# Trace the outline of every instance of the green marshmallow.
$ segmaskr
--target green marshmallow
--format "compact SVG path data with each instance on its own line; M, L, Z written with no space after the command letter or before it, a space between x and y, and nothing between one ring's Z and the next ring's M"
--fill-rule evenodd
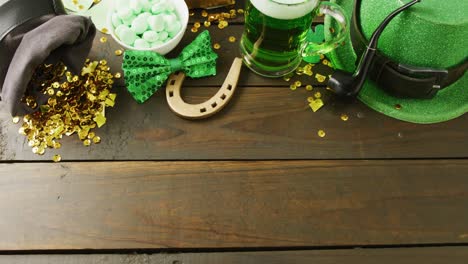
M157 32L153 31L147 31L143 33L143 39L147 41L148 42L153 43L159 40L159 34Z
M142 49L146 49L151 47L149 43L146 40L142 39L138 38L140 39L136 39L134 43L134 47L137 48Z

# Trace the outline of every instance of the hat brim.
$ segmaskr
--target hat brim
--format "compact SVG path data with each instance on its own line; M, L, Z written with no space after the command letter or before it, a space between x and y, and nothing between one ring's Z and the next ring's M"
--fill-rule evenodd
M468 76L466 73L458 81L442 90L432 99L410 99L398 98L390 95L378 87L371 81L367 80L364 85L358 96L359 100L371 108L388 116L401 120L414 123L425 124L435 123L447 121L458 117L468 112ZM348 35L344 45L327 54L327 56L336 68L352 72L355 68L355 63L357 59ZM344 0L330 0L341 6L350 18L352 14L353 4L354 1ZM333 26L330 19L325 19L326 28Z

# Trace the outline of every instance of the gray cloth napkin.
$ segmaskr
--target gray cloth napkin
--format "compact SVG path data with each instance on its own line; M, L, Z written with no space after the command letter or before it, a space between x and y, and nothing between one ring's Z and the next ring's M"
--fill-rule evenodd
M75 75L79 72L91 48L96 32L96 28L89 18L72 15L45 16L36 21L25 25L10 33L0 44L0 61L2 61L2 65L0 69L0 75L1 99L7 104L7 108L13 116L26 114L34 111L21 101L29 82L36 68L43 63L55 63L61 60ZM31 94L38 96L38 105L43 104L47 98L41 97L38 91L27 91ZM6 63L3 62L7 56L12 57L5 74ZM31 24L41 24L35 28L31 29ZM2 73L5 75L3 86L1 80L3 79ZM47 20L43 24L41 20Z

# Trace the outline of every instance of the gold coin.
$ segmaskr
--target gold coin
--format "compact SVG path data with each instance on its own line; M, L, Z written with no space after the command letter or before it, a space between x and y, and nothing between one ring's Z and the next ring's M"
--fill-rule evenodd
M19 123L20 119L20 117L18 116L16 116L12 118L12 122L15 124Z
M121 56L123 53L123 51L119 49L120 50L116 50L115 53L116 56Z
M91 144L91 140L89 139L87 139L83 141L83 145L86 146L90 146Z
M55 162L60 162L61 160L61 156L57 154L58 155L54 155L52 159L54 163Z
M326 136L326 134L324 130L320 130L317 132L318 136L322 138Z
M93 143L95 144L99 144L101 142L101 138L99 136L95 136L93 139Z

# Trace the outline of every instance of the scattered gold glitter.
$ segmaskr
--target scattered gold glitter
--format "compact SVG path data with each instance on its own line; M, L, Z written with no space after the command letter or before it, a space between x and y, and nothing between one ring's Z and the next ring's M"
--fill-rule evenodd
M348 121L349 118L348 115L344 114L341 115L341 120L346 121Z
M316 78L318 82L322 83L325 82L326 78L326 76L322 75L317 73L315 76L315 78Z
M92 140L94 144L99 144L101 142L101 138L99 136L95 136Z
M230 36L228 40L229 40L229 42L233 43L234 41L235 43L236 39L234 36Z
M93 62L87 60L79 76L72 75L62 63L51 65L41 65L34 72L28 87L32 89L37 88L50 96L45 104L40 106L39 111L24 116L22 126L18 132L26 137L33 153L43 155L48 147L57 149L61 147L59 140L65 135L69 136L76 133L82 141L94 132L90 131L97 126L102 126L106 120L104 115L105 107L114 105L115 95L109 92L112 87L114 75L109 72L109 68L105 60ZM33 96L27 96L22 100L31 107L38 106Z
M211 26L211 22L209 21L204 21L204 26L208 28L209 27Z
M105 37L101 37L100 40L101 43L106 43L107 42L107 38Z
M324 130L320 130L317 132L318 136L322 138L326 136L326 134Z
M301 87L302 85L303 84L299 81L297 81L294 83L296 86L297 87Z
M214 49L220 49L221 47L222 46L218 43L215 43L213 46Z
M204 9L201 13L202 18L203 17L207 17L208 16L208 12L205 10Z
M192 31L193 33L198 32L198 28L194 27L192 27L191 29L191 33Z
M313 86L312 85L308 85L305 87L307 91L312 91L313 90Z
M116 74L115 72L114 78L119 79L121 78L121 73L117 72Z
M310 108L314 111L312 112L317 112L318 110L324 106L324 104L322 100L320 99L314 99L316 100L312 100L309 104Z
M86 146L90 146L91 144L91 140L90 139L86 139L83 141L83 145Z
M218 27L219 29L223 29L229 25L229 23L227 21L223 20L219 22Z
M295 89L296 91L297 87L295 84L291 84L290 87L290 89L294 91Z
M399 104L396 104L395 107L396 110L399 110L403 107Z
M15 124L19 123L20 119L20 117L16 116L12 118L12 122Z
M322 96L320 92L316 92L314 95L314 97L318 99L322 97L320 96Z
M59 155L54 155L52 159L54 163L55 162L60 162L61 160L61 156Z
M123 53L123 51L119 49L115 51L115 55L117 56L121 56Z
M201 26L200 22L195 22L194 25L194 27L198 29L198 28L202 27Z

